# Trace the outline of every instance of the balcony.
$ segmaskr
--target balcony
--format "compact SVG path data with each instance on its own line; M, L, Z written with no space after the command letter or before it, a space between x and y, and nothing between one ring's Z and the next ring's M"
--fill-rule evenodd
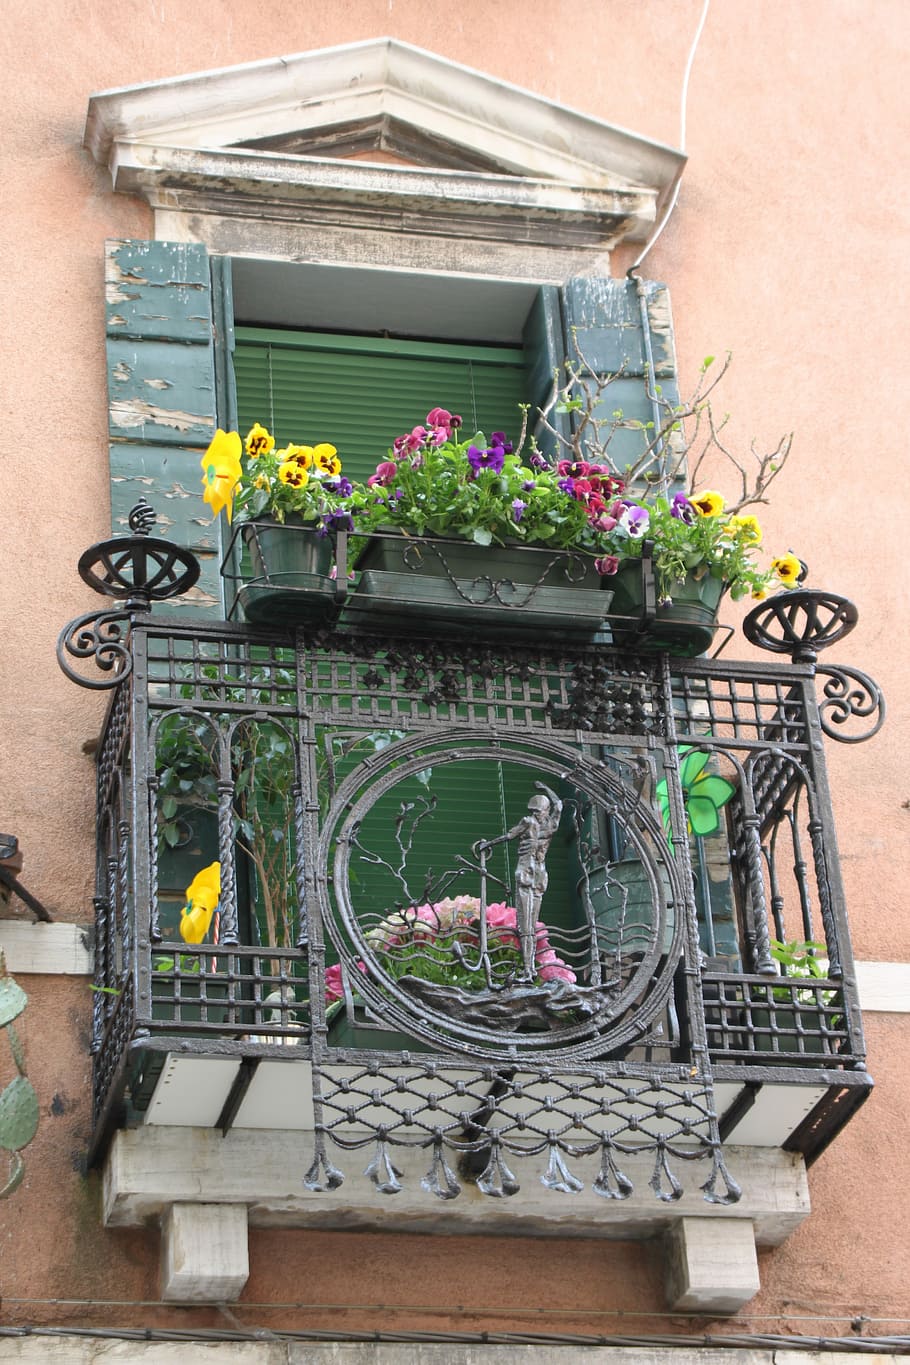
M668 1232L681 1247L710 1213L715 1235L779 1243L809 1210L803 1172L870 1094L821 736L874 709L874 688L859 702L855 674L806 662L737 663L633 654L597 644L545 645L373 636L356 629L301 630L173 623L132 610L128 636L116 640L115 690L98 751L98 869L93 1041L95 1158L106 1160L106 1218L113 1224L160 1215L166 1228L194 1201L267 1223L625 1236ZM216 865L221 885L201 943L179 928L193 878ZM745 1287L671 1301L725 1310L756 1291L747 1274Z

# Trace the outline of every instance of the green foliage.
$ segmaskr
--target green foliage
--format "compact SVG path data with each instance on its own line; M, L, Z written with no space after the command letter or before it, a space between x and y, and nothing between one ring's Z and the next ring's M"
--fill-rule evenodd
M826 964L822 960L827 951L824 943L796 940L787 942L771 939L770 956L783 967L787 979L825 979L827 975ZM796 992L796 1003L816 1004L816 992L807 990ZM793 997L790 990L780 987L771 989L774 999L792 1003ZM821 992L821 1003L826 1004L833 998L834 992Z
M32 1140L37 1130L39 1114L37 1096L27 1076L19 1075L0 1092L0 1148L9 1151L18 1151Z
M25 1058L21 1042L12 1023L23 1011L27 1002L27 995L6 972L5 961L0 951L0 1023L6 1030L13 1061L18 1074L0 1093L0 1149L9 1155L9 1174L6 1182L0 1189L0 1198L8 1197L19 1187L24 1177L24 1164L19 1153L34 1137L38 1127L39 1111L37 1095L26 1074Z
M0 975L0 1026L7 1026L21 1014L27 1003L27 996L10 975Z

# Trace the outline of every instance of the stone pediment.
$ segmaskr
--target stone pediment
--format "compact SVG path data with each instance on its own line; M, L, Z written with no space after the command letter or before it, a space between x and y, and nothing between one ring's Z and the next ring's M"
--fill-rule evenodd
M466 236L475 231L465 223L494 216L508 232L510 219L542 234L561 224L580 242L608 247L624 237L644 238L682 173L684 154L410 45L383 38L104 92L90 98L84 142L97 161L110 167L115 189L142 195L158 208L224 213L226 201L247 202L242 212L268 218L290 213L337 214L338 210L411 212L417 225L446 213Z

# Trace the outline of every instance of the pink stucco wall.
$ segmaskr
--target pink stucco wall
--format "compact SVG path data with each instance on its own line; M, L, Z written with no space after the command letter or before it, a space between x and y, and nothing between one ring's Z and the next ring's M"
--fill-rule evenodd
M834 653L878 678L892 707L885 733L861 748L828 748L855 950L860 959L910 961L907 671L906 462L905 456L908 11L903 0L713 3L695 61L688 104L688 165L676 214L646 263L646 274L671 284L684 388L707 353L734 352L723 400L734 434L768 444L793 429L796 452L763 517L768 543L800 552L815 583L848 593L861 608L859 629ZM680 82L702 0L497 1L349 0L343 7L213 0L94 0L93 4L7 0L0 41L6 80L1 254L4 458L0 463L0 828L18 833L26 856L26 883L64 919L91 919L94 764L82 747L98 733L103 703L65 682L52 657L59 625L93 605L74 568L81 549L108 532L102 276L104 238L152 235L145 204L116 195L80 144L88 94L103 89L390 33L660 141L678 143ZM319 1303L308 1313L237 1308L241 1321L322 1327L504 1327L582 1332L692 1330L691 1320L662 1318L657 1248L625 1245L254 1232L246 1303ZM0 1212L3 1313L7 1321L215 1324L217 1313L137 1306L157 1297L157 1236L100 1229L97 1178L80 1174L88 1127L88 988L84 981L33 977L23 1031L44 1114L23 1189ZM881 1320L880 1332L907 1330L910 1090L910 1015L869 1018L870 1068L880 1088L810 1174L814 1214L785 1247L762 1256L762 1294L737 1317L742 1329L844 1332L859 1312ZM120 1303L55 1306L56 1298ZM631 257L617 252L617 274Z

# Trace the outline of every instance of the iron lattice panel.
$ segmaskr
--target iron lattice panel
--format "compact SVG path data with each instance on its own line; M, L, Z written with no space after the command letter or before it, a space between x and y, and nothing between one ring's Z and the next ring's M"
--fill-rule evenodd
M644 660L632 668L616 658L609 662L592 650L562 655L517 648L502 650L465 645L454 649L411 640L392 642L337 635L322 649L301 648L299 664L303 703L306 710L362 725L389 725L404 728L459 724L469 728L502 728L514 733L572 729L607 736L617 734L664 735L663 681L658 667Z
M314 1069L317 1154L305 1183L312 1189L335 1188L344 1179L329 1153L328 1140L341 1151L365 1150L371 1155L365 1172L381 1193L396 1193L401 1187L395 1152L418 1148L430 1154L431 1164L421 1183L432 1195L454 1199L468 1177L484 1194L496 1197L517 1193L521 1183L510 1165L545 1158L541 1183L566 1194L581 1191L587 1178L598 1195L619 1200L633 1193L633 1183L621 1168L624 1156L653 1153L655 1161L650 1184L657 1198L671 1202L683 1193L669 1162L711 1159L711 1169L702 1187L709 1202L734 1203L741 1193L724 1165L717 1137L711 1085L695 1083L682 1071L675 1080L659 1073L619 1078L604 1069L552 1069L454 1068L443 1063L404 1057L393 1069L377 1059L349 1066L323 1064Z
M743 745L754 744L765 748L770 744L790 750L807 750L810 744L812 726L817 725L809 711L800 680L801 671L795 668L770 670L767 666L708 664L693 660L682 672L675 661L671 681L677 737L681 743L700 742L706 735Z

